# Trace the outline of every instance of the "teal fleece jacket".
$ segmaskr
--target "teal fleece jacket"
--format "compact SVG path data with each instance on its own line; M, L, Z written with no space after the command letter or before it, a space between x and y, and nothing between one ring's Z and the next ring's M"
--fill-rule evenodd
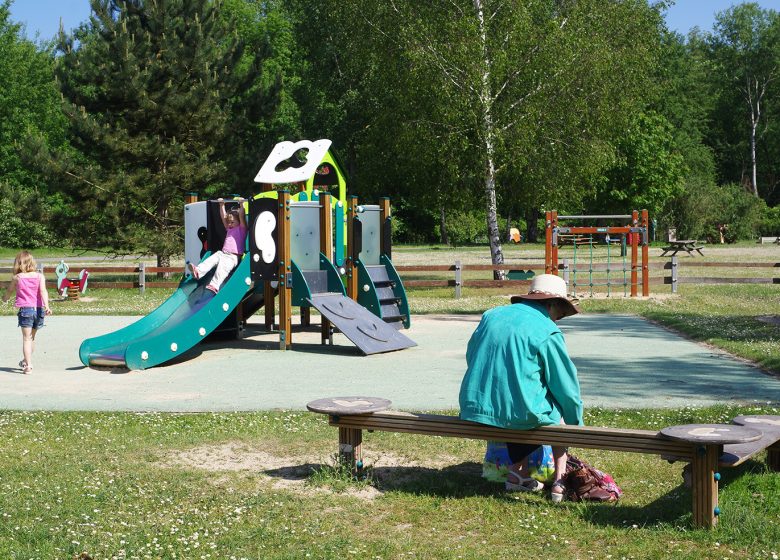
M495 308L486 312L469 341L467 349L467 371L462 382L459 398L462 419L504 428L529 429L544 425L556 425L562 417L567 425L583 425L583 408L576 368L569 357L561 331L550 318L545 305L534 301L526 300L520 303Z

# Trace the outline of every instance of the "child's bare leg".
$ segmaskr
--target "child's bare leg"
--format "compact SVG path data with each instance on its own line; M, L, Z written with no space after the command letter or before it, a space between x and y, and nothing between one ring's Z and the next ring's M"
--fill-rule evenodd
M552 450L555 466L554 482L560 481L564 476L566 472L566 467L568 456L567 447L552 446Z
M33 350L33 346L35 333L35 330L30 327L22 327L23 347L23 356L24 360L28 367L31 367L31 358Z

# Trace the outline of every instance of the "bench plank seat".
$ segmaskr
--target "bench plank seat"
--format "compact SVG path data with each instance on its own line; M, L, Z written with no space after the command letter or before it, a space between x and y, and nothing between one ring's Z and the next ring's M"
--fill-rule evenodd
M563 425L545 426L530 430L512 430L466 421L454 416L410 413L385 410L355 414L354 397L341 397L311 402L308 407L311 411L328 414L329 424L339 429L339 459L353 469L362 467L362 453L363 431L380 431L542 445L585 448L658 455L671 461L684 461L688 463L692 485L693 523L696 527L711 528L716 525L720 509L718 505L718 480L717 469L721 466L736 466L762 450L768 449L768 464L771 469L780 471L780 416L748 416L735 418L733 423L742 428L760 428L764 430L730 430L727 424L699 424L666 428L661 432L647 430Z
M465 421L454 416L406 413L391 411L366 415L330 416L329 425L345 428L412 433L426 435L512 442L539 445L557 445L651 454L668 454L691 460L694 450L692 444L666 439L656 431L566 425L546 426L530 430L511 430Z

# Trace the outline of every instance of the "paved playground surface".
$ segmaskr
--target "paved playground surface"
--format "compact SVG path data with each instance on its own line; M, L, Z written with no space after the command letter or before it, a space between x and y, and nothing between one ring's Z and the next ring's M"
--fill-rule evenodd
M416 348L365 357L341 334L335 334L333 346L320 346L318 325L306 332L294 332L292 351L278 351L278 335L263 333L259 318L252 320L245 340L203 344L174 364L142 371L96 370L83 367L77 356L82 339L115 330L137 319L129 317L52 316L38 336L33 375L24 376L16 366L21 357L21 344L15 316L0 318L3 343L0 347L0 409L139 411L236 411L278 409L303 409L308 401L329 396L378 396L390 399L395 409L418 410L457 409L459 387L465 368L465 348L480 316L414 316L411 329L404 332L419 344ZM638 317L594 314L569 317L560 323L579 373L585 405L615 408L707 406L718 403L780 403L780 380L724 353L690 341Z

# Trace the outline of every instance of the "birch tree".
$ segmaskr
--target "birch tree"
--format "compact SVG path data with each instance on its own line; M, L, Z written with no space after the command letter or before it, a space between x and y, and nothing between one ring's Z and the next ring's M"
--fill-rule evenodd
M746 117L749 149L749 190L754 196L759 197L757 146L768 126L768 104L772 102L771 90L780 72L780 20L776 11L763 10L754 2L733 7L717 15L714 33L711 37L712 55L719 75L734 92L738 92L743 109L738 112ZM723 96L729 98L729 91L723 91Z
M437 153L441 158L435 162L444 173L450 161L474 166L480 176L477 187L487 216L486 224L492 263L504 263L498 223L500 193L537 205L555 202L577 204L587 192L583 179L606 167L613 159L610 140L648 88L647 69L653 65L660 15L642 1L468 0L353 0L347 3L324 0L317 9L317 29L327 29L327 35L335 34L340 64L330 69L353 76L349 82L356 97L373 101L394 116L403 121L390 126L413 142L405 151L414 155ZM365 136L381 117L365 110L361 134ZM447 189L461 177L441 177L438 189ZM393 141L374 136L372 142L391 147ZM451 147L448 154L441 147Z

